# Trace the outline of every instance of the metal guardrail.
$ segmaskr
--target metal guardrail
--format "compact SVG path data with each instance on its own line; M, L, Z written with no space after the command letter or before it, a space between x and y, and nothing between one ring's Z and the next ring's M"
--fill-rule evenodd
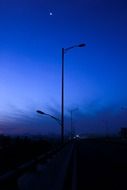
M36 165L40 163L44 163L48 161L50 159L65 147L65 145L69 144L71 142L68 142L44 154L39 156L33 160L28 161L30 162L25 163L6 173L1 176L0 177L0 190L18 190L18 186L17 183L18 178L27 172L32 171L36 168Z

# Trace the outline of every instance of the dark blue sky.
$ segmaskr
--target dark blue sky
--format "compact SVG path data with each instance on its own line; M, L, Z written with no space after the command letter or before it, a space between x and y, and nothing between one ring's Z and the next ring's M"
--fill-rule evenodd
M88 133L105 132L105 123L108 123L109 132L117 132L120 126L126 126L127 122L126 116L127 112L120 107L127 107L127 53L127 2L123 0L80 0L76 1L72 0L8 0L1 0L0 3L0 133L30 133L53 134L59 132L59 126L49 118L38 116L35 111L40 109L57 117L60 117L61 89L61 47L69 47L83 42L88 45L84 48L76 48L67 52L65 56L65 100L66 130L69 130L70 125L69 110L78 107L79 109L74 115L75 127L78 133ZM49 15L51 11L54 15Z

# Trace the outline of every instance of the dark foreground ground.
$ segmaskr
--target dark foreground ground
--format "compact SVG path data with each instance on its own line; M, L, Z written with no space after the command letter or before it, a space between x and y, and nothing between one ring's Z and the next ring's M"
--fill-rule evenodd
M49 151L52 150L53 146L53 143L51 142L46 141L42 139L38 140L32 140L28 138L21 138L17 137L17 138L4 137L0 142L0 176L9 171L15 169L19 166L33 159L36 159L36 157Z
M74 151L71 158L66 177L64 190L95 190L93 189L102 190L122 190L127 189L127 140L117 139L79 139L72 142L75 146ZM37 141L35 142L27 140L20 141L15 143L9 147L8 146L0 151L0 172L2 173L13 168L16 168L16 166L21 164L32 159L41 154L52 149L51 144L45 141ZM59 163L62 164L64 163Z
M101 139L99 140L95 139L93 140L79 140L77 143L77 189L80 190L96 189L107 190L112 189L110 190L115 190L119 189L120 190L127 189L127 143L126 141L118 140L107 140Z

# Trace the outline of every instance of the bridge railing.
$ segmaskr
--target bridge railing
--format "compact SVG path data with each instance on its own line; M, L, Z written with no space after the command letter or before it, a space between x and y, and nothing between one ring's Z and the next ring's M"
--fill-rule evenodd
M66 154L71 154L72 149L72 143L70 142L68 142L63 145L56 148L54 150L50 151L45 154L39 156L33 160L31 160L28 162L23 164L8 172L1 176L0 177L0 190L16 190L23 189L22 181L21 179L23 179L22 176L26 175L24 174L30 174L31 172L35 174L37 171L37 167L39 164L43 165L47 165L47 162L53 163L52 164L49 164L48 168L50 170L49 168L54 168L53 167L53 164L57 167L56 168L60 167L57 165L63 164L62 161L65 160L63 157L66 156L68 157L68 160L66 159L66 162L68 162L69 158L69 155L67 156ZM27 176L29 179L29 175ZM26 184L28 183L26 182L25 182ZM56 161L51 161L54 160ZM55 172L55 167L54 170ZM70 150L71 148L71 152ZM67 163L65 164L67 165ZM50 172L52 171L48 171ZM20 184L19 182L20 180Z

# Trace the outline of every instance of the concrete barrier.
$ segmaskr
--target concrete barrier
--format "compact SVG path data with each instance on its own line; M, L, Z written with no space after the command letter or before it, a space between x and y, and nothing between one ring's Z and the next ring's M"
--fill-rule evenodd
M68 144L59 152L51 159L45 164L37 164L36 169L35 171L27 173L18 179L18 186L20 190L29 190L27 189L34 190L63 190L65 179L69 163L70 160L73 152L74 146L74 145L75 144L71 143L69 144Z

